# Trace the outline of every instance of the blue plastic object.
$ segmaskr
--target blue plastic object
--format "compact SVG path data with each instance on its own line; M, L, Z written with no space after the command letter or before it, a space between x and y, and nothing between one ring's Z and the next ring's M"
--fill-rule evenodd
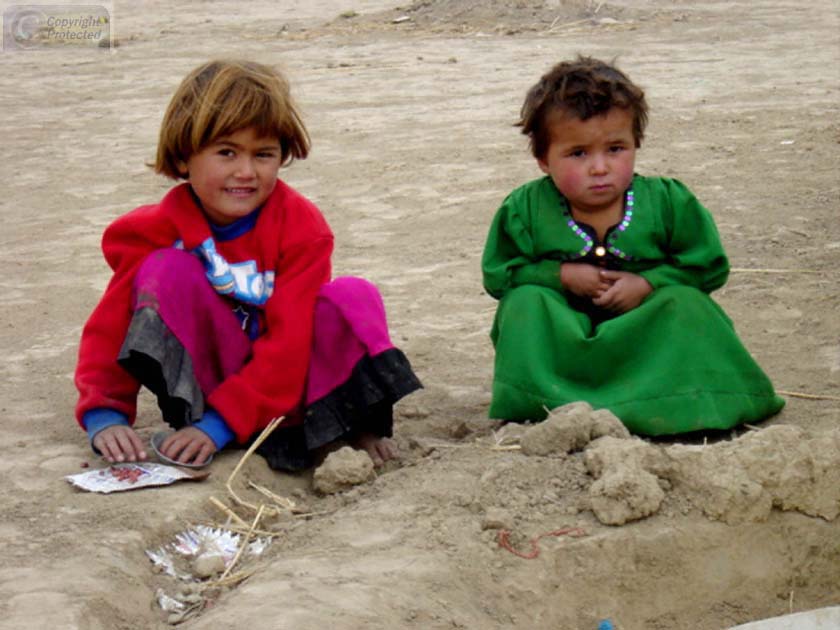
M606 620L601 620L598 625L598 630L615 630L614 626L610 620L608 619L604 619Z

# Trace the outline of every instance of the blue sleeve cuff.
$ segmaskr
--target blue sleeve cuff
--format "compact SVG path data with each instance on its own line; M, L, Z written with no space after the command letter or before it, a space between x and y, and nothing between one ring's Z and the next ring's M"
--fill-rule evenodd
M235 434L230 428L219 413L212 409L207 409L200 420L192 425L201 430L209 436L216 446L217 450L221 450L235 438Z
M109 408L96 408L88 411L83 414L82 421L87 432L89 440L92 447L94 437L102 430L111 426L116 425L130 426L128 418L125 414ZM94 447L94 452L99 453Z

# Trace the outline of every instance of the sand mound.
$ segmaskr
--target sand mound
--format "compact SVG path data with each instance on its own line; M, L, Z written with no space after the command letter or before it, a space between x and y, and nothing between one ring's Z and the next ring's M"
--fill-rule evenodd
M765 521L773 508L834 520L840 513L840 428L819 436L810 435L800 427L779 425L748 433L735 440L699 446L685 445L659 446L629 435L618 419L604 410L593 411L588 404L579 402L553 410L545 421L524 431L519 442L524 455L557 455L563 457L583 449L586 469L596 479L589 489L590 507L603 524L619 525L657 513L668 489L684 497L710 518L731 524Z
M407 6L363 15L350 10L329 23L332 27L357 29L364 28L388 29L406 31L473 33L481 32L510 35L521 33L558 30L565 27L587 24L596 25L610 25L644 18L653 12L628 8L605 2L595 2L591 0L561 0L557 1L519 0L515 2L506 2L502 0L416 0Z

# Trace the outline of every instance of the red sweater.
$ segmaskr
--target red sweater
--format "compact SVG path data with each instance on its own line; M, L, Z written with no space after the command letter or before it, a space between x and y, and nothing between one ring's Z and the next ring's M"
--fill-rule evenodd
M312 203L280 180L261 210L253 229L231 240L215 242L217 251L230 263L254 260L260 273L274 271L274 292L261 308L265 330L253 344L251 360L236 374L232 375L207 396L207 404L220 413L242 443L277 417L294 411L302 401L310 354L314 306L318 291L330 278L333 235L322 214ZM139 265L153 250L170 247L180 239L188 252L212 236L206 218L191 196L188 183L173 188L159 204L142 206L118 218L105 231L102 242L103 253L114 274L104 294L83 329L75 378L80 395L75 414L81 425L84 412L97 408L110 408L127 415L130 423L134 422L139 383L116 362L132 316L132 284Z

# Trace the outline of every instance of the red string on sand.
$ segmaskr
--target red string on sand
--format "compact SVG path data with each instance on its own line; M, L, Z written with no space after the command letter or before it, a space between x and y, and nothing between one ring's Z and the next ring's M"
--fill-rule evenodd
M511 531L504 529L500 529L498 537L498 542L499 546L524 559L534 559L538 557L540 553L538 545L539 540L545 537L552 536L557 537L567 535L574 537L581 537L587 535L583 529L575 527L570 527L544 533L535 537L530 540L531 550L529 553L523 553L513 548L509 539Z

